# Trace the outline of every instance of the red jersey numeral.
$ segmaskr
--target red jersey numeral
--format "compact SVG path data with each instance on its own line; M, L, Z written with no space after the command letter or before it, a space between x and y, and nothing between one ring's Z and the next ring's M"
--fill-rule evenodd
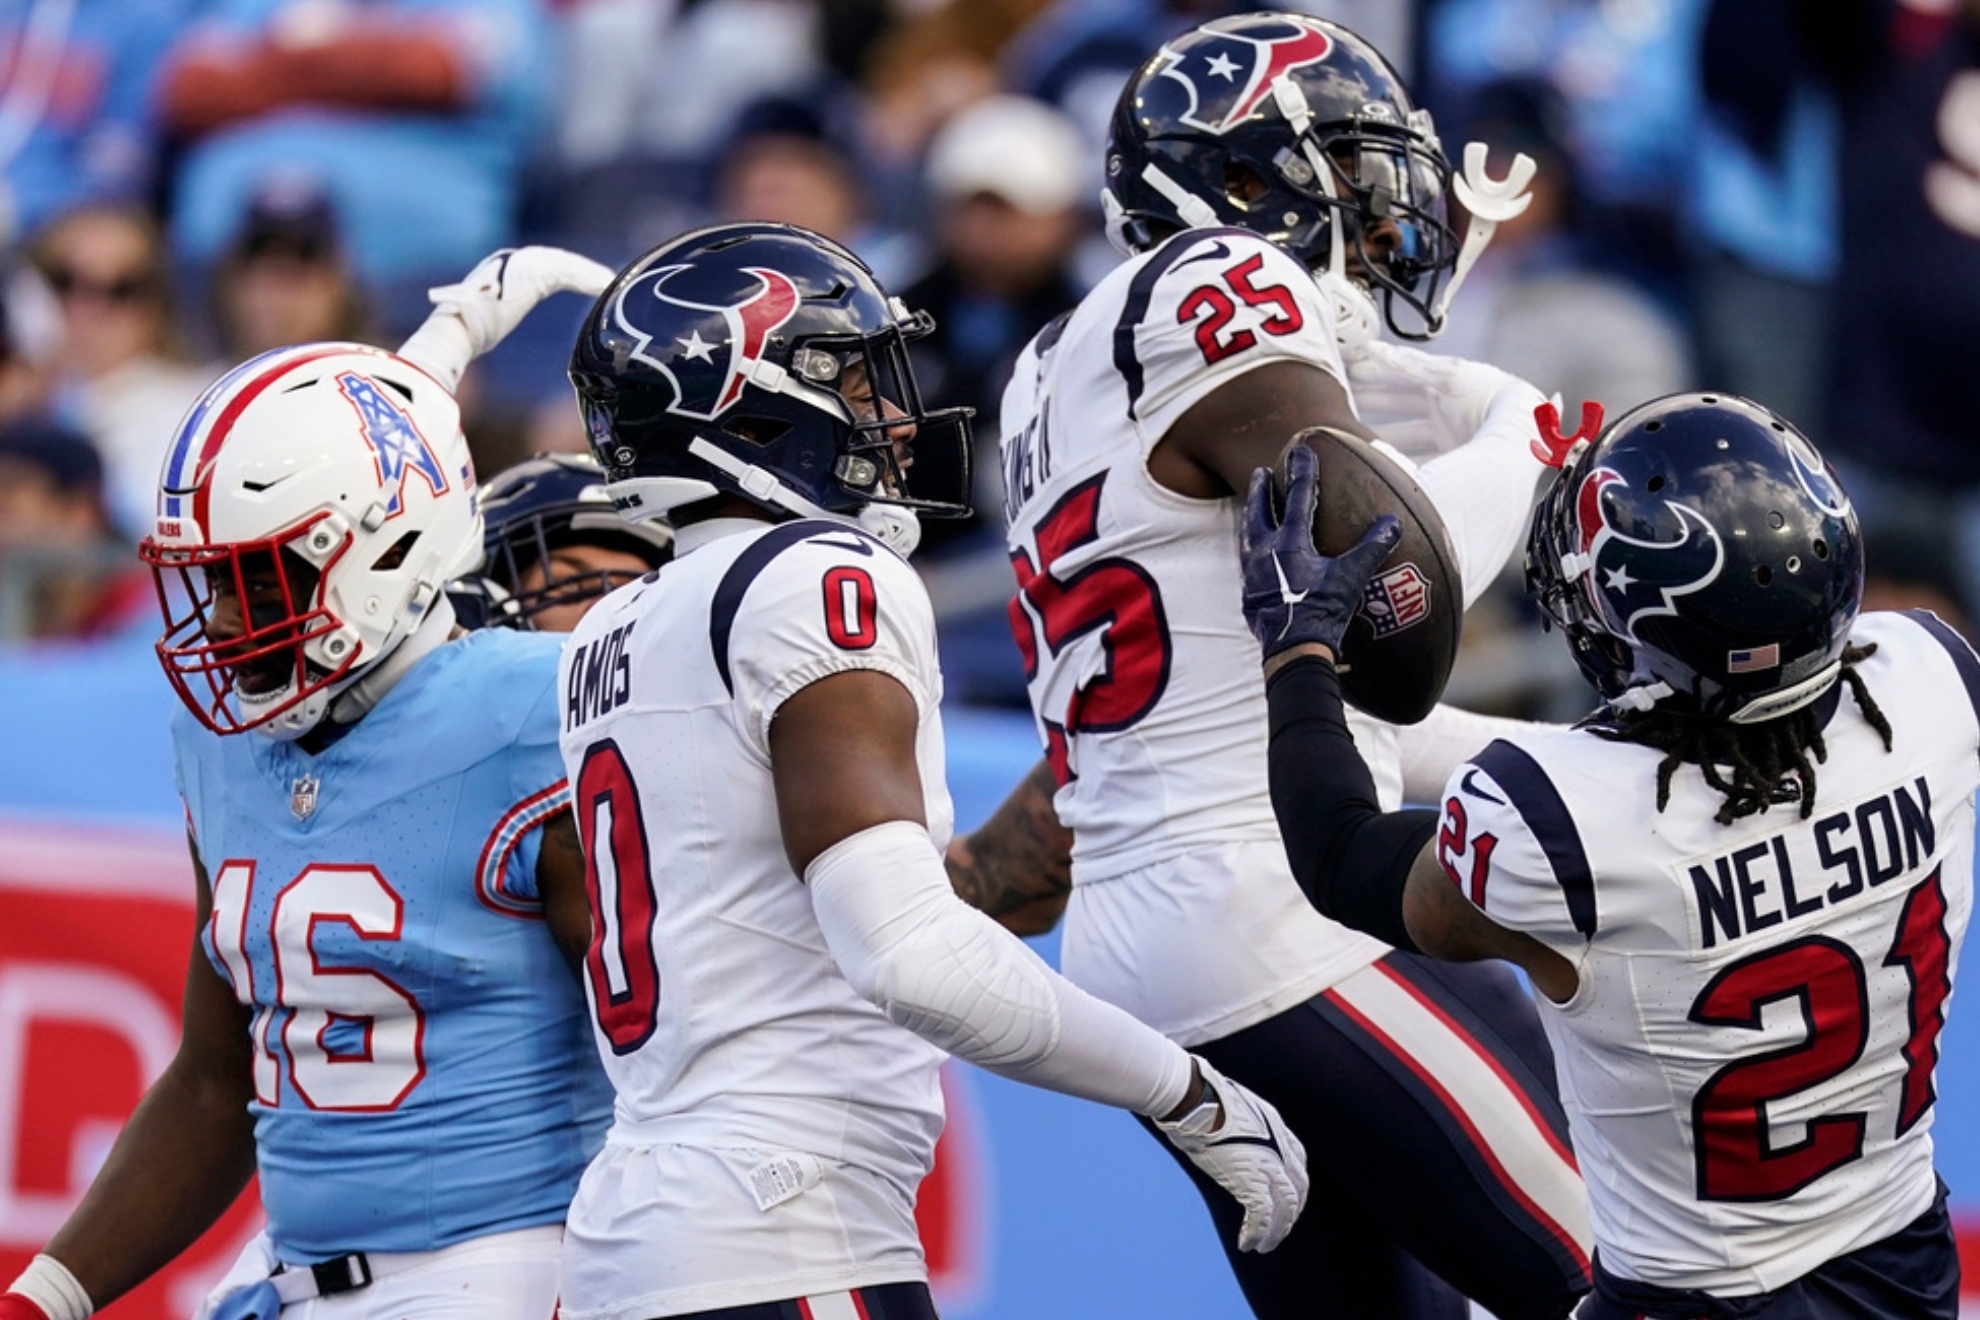
M1468 824L1467 813L1460 799L1452 795L1446 802L1438 838L1437 859L1452 883L1467 893L1474 906L1485 910L1485 894L1491 856L1498 840L1491 833L1482 833L1467 842ZM1459 874L1458 859L1469 850L1470 856L1469 881Z
M1185 295L1178 306L1177 324L1196 322L1195 338L1207 364L1213 364L1256 345L1258 336L1243 326L1226 333L1238 307L1232 295L1250 307L1272 309L1259 323L1259 328L1272 336L1285 336L1301 329L1305 321L1289 288L1282 284L1255 285L1252 279L1263 266L1263 254L1255 254L1220 273L1221 284L1202 284Z
M1028 676L1035 676L1039 656L1037 619L1049 652L1054 656L1083 636L1098 631L1106 660L1098 673L1082 684L1070 700L1062 722L1049 726L1069 737L1082 732L1115 731L1130 727L1146 716L1165 691L1172 657L1160 588L1144 568L1124 558L1103 556L1062 577L1054 568L1065 554L1096 539L1104 473L1075 487L1040 520L1035 533L1037 561L1023 548L1011 553L1019 589L1008 610ZM1061 754L1053 759L1064 783L1069 757Z
M873 579L865 569L854 566L838 566L827 571L823 578L824 612L828 635L836 645L845 650L862 650L871 648L877 640L877 598Z
M320 932L342 926L362 942L395 942L402 937L403 901L377 869L368 865L313 864L297 874L277 893L271 916L271 949L275 983L271 1004L259 1004L249 1033L253 1052L252 1074L257 1102L272 1108L280 1104L280 1066L270 1036L280 1039L294 1092L310 1110L380 1113L398 1108L424 1076L424 1013L412 992L378 970L340 965L325 958L319 943ZM224 862L215 876L208 933L238 1000L255 1005L252 966L245 951L246 917L256 879L254 862L237 859ZM278 1013L287 1013L279 1028L273 1027Z
M1946 924L1947 906L1940 871L1937 867L1907 898L1891 952L1885 957L1884 966L1902 966L1910 979L1911 992L1908 998L1909 1034L1903 1053L1907 1064L1896 1132L1900 1135L1910 1130L1935 1102L1934 1074L1938 1057L1938 1040L1945 1021L1945 1005L1951 991L1950 971L1951 943Z
M1868 1043L1869 1011L1865 966L1854 950L1830 938L1811 936L1743 958L1720 971L1698 996L1689 1015L1694 1022L1759 1030L1764 1005L1795 999L1807 1030L1803 1041L1727 1065L1712 1075L1693 1102L1697 1196L1710 1201L1770 1201L1784 1198L1861 1155L1868 1116L1859 1110L1828 1114L1810 1120L1800 1141L1773 1145L1767 1106L1838 1076L1859 1061ZM1894 1135L1901 1136L1915 1126L1935 1101L1933 1076L1950 987L1950 943L1942 878L1937 867L1907 896L1884 967L1902 967L1910 980L1905 1064Z
M656 1028L660 994L658 967L652 937L657 908L649 870L650 855L638 794L623 754L612 739L604 739L588 747L573 793L573 808L585 859L585 882L593 920L585 964L596 1021L617 1055L631 1054L645 1044Z

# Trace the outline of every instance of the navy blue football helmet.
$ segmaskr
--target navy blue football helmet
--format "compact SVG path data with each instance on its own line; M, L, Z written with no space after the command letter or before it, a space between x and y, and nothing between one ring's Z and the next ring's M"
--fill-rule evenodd
M490 602L488 624L526 628L546 608L596 599L630 579L626 574L604 571L552 574L553 551L574 545L595 545L621 550L642 560L650 571L671 558L672 529L663 519L629 523L614 511L601 467L587 454L544 454L511 466L484 483L477 494L484 521L485 558L479 576L497 589L486 593ZM540 583L532 580L529 569L544 565Z
M1833 470L1797 428L1759 404L1724 394L1688 393L1652 401L1618 418L1567 463L1536 511L1526 558L1527 589L1565 633L1582 672L1608 701L1623 709L1646 710L1662 701L1678 712L1747 723L1771 719L1812 702L1834 683L1863 590L1864 553L1857 515Z
M1253 231L1300 257L1311 269L1352 277L1377 292L1390 328L1403 337L1426 339L1442 328L1444 290L1459 253L1446 208L1452 173L1427 111L1416 109L1396 72L1374 47L1340 25L1306 15L1259 13L1216 19L1168 42L1130 77L1111 120L1102 200L1116 244L1133 253L1146 250L1177 230L1223 224ZM1398 302L1414 312L1399 319Z
M905 346L934 328L926 313L911 313L881 288L869 268L839 243L795 226L745 222L688 232L650 252L624 270L593 307L580 331L570 368L592 446L622 517L644 519L722 493L741 495L780 515L855 514L869 504L897 505L935 517L969 514L969 408L924 410Z

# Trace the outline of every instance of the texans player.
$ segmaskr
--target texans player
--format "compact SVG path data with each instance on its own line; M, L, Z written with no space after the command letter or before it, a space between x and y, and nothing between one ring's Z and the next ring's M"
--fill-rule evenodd
M547 453L517 463L483 482L478 502L484 521L485 561L478 572L452 588L457 602L480 615L477 622L567 634L590 605L617 587L661 566L671 555L672 531L663 518L628 524L613 509L602 470L590 455Z
M1955 1320L1959 1264L1931 1146L1939 1039L1973 899L1974 790L1980 783L1980 657L1929 612L1858 614L1865 562L1856 514L1835 475L1796 428L1763 407L1733 397L1691 394L1660 400L1623 415L1563 471L1533 521L1527 580L1606 704L1581 726L1530 730L1490 744L1450 778L1441 810L1382 815L1343 716L1332 654L1390 526L1338 561L1315 555L1304 518L1313 505L1311 462L1295 465L1282 526L1261 472L1246 510L1243 609L1266 650L1272 795L1297 880L1321 909L1394 945L1449 959L1502 958L1524 969L1537 992L1590 1195L1598 1257L1590 1320L1735 1316L1764 1320Z
M440 307L398 354L341 342L276 349L229 372L192 407L167 453L153 534L143 544L168 620L158 654L183 703L171 730L197 885L197 929L176 1056L136 1109L83 1202L0 1302L5 1320L80 1320L144 1280L202 1234L257 1172L268 1223L215 1298L230 1317L434 1317L463 1314L531 1320L553 1315L564 1211L608 1117L609 1091L585 1040L583 1001L570 963L585 945L583 871L556 742L556 639L504 630L460 633L442 586L481 555L474 477L452 391L469 359L497 342L541 296L562 288L597 293L611 272L571 253L524 248L491 257L461 284L434 292Z
M1563 1316L1588 1285L1587 1214L1540 1031L1509 978L1406 958L1315 913L1289 874L1265 785L1265 700L1237 603L1238 493L1257 466L1279 466L1298 432L1311 425L1405 441L1430 458L1416 475L1446 520L1463 582L1430 581L1427 609L1450 615L1487 584L1516 546L1542 465L1530 451L1538 391L1501 371L1375 340L1375 322L1418 337L1441 325L1449 293L1518 189L1473 171L1464 184L1473 222L1461 244L1445 217L1450 171L1429 122L1373 47L1333 23L1268 13L1216 20L1163 46L1127 83L1112 124L1104 198L1114 234L1135 255L1027 348L1005 395L1002 425L1010 551L1021 588L1011 610L1049 763L951 858L960 893L1025 930L1050 921L1057 886L1071 880L1062 963L1069 980L1134 1014L1269 1097L1307 1144L1318 1191L1284 1252L1231 1260L1248 1302L1260 1316L1310 1316L1322 1298L1341 1316L1462 1317L1469 1295L1506 1320ZM1396 730L1364 720L1355 731L1387 776L1385 801L1401 798ZM1056 819L1072 832L1070 875L1050 859L1043 792L1056 787ZM1228 1230L1228 1206L1211 1196L1211 1215Z
M966 509L967 409L922 410L905 347L932 324L888 296L854 255L795 227L744 223L687 233L633 263L598 302L581 330L570 369L614 500L629 519L673 515L677 558L596 605L567 641L561 673L562 740L596 925L586 965L597 1047L618 1094L614 1124L570 1207L561 1310L567 1320L794 1320L798 1317L934 1320L912 1207L943 1120L937 1070L946 1051L1006 1076L1143 1113L1232 1200L1238 1249L1268 1251L1288 1233L1305 1195L1304 1155L1270 1107L1125 1013L1077 990L948 887L939 849L950 833L932 607L908 562L918 510L949 515Z

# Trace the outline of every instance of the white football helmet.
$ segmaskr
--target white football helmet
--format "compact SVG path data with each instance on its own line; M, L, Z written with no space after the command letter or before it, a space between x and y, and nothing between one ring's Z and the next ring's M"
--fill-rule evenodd
M155 528L139 549L154 571L167 626L157 652L182 701L209 728L223 735L257 727L278 738L298 737L320 722L334 698L385 658L420 625L450 579L472 568L481 554L482 525L473 495L475 478L455 399L439 382L402 357L356 343L318 343L273 350L236 367L207 390L179 425L163 466Z

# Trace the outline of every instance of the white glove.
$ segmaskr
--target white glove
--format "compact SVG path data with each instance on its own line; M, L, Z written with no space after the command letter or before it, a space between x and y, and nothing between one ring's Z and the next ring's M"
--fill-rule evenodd
M1520 378L1491 365L1374 340L1347 361L1348 386L1358 417L1380 437L1419 463L1469 442L1485 425L1489 414L1518 415L1529 431L1533 409L1546 400L1538 389Z
M428 295L436 310L400 348L399 353L439 378L450 391L456 388L467 363L500 343L541 300L559 292L577 292L596 299L616 277L612 269L579 254L547 245L498 250L485 258L459 282L429 289Z
M590 258L562 249L543 245L499 250L485 258L459 283L428 289L429 299L439 311L457 314L469 329L475 357L487 352L508 335L535 305L555 292L577 292L596 299L615 279L615 272Z
M1155 1120L1157 1129L1194 1164L1234 1196L1245 1211L1237 1243L1241 1251L1269 1252L1287 1236L1305 1203L1309 1184L1304 1147L1271 1104L1220 1073L1198 1055L1192 1059L1216 1095L1216 1104L1205 1102L1172 1123Z

